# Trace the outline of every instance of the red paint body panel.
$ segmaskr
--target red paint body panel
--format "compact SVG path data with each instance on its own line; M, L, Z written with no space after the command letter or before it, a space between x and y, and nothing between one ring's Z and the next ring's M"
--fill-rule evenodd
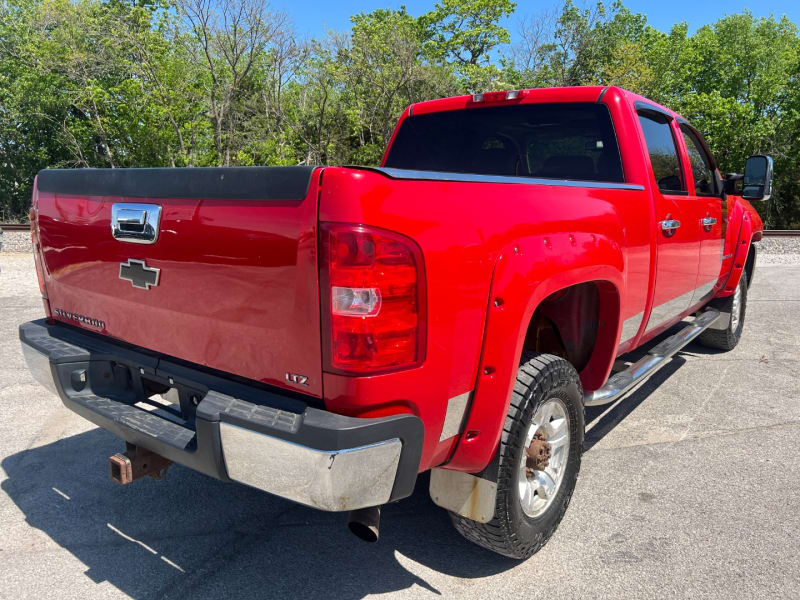
M730 196L735 200L731 224L731 231L725 241L725 256L731 256L726 260L723 274L720 278L718 296L725 297L733 294L744 270L751 244L759 239L763 228L763 222L757 212L748 201L740 197Z
M646 100L618 88L587 87L533 90L509 105L542 102L603 102L611 112L628 189L544 184L450 181L393 178L371 169L329 167L314 180L303 202L267 205L256 202L188 201L166 198L147 201L163 205L162 239L152 247L118 243L109 233L109 206L122 198L70 197L40 193L37 208L50 306L104 320L109 328L104 333L144 347L277 386L290 387L282 377L286 371L309 376L308 394L323 398L328 411L366 417L408 412L420 416L426 431L420 471L445 463L447 468L475 472L486 466L497 448L528 324L539 304L552 293L580 283L595 282L599 292L597 337L588 362L579 374L586 391L597 389L606 381L615 357L644 343L702 305L713 295L725 295L736 285L752 238L763 227L754 210L742 198L713 199L696 197L684 145L679 143L689 191L685 196L664 196L658 191L634 103ZM414 368L368 377L322 372L320 314L318 270L317 231L319 222L362 224L403 234L420 246L424 263L427 317L425 362ZM116 278L121 260L142 258L165 273L162 285L145 293ZM403 113L394 134L406 119L430 112L454 110L480 111L485 105L465 96L415 104ZM449 399L472 392L460 434L440 441ZM673 238L664 238L658 223L670 213L685 224ZM686 299L649 324L650 317L659 307L687 294ZM708 298L695 298L691 292L707 280L717 284ZM719 224L709 232L702 231L701 217L716 216ZM658 107L673 118L679 115Z

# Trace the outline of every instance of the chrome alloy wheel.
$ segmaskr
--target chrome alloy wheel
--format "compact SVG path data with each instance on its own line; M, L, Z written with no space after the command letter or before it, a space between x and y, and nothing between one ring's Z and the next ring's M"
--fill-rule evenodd
M565 404L558 398L550 398L540 406L534 415L525 439L518 474L518 485L522 510L529 517L538 517L547 510L558 492L566 470L569 455L570 439L569 418ZM531 456L535 449L536 456Z
M741 315L742 300L742 282L740 281L736 288L736 290L733 297L731 309L731 331L735 333L738 327Z

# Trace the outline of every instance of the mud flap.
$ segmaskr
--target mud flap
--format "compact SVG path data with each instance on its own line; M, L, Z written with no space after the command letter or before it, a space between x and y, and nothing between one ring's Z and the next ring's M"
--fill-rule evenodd
M484 470L475 474L439 468L432 468L430 479L430 495L435 504L463 517L482 523L489 523L494 517L497 493L497 479L499 463L499 453L494 458Z

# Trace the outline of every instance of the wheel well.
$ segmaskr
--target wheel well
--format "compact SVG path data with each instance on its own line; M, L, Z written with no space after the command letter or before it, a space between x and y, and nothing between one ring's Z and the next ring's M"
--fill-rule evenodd
M755 245L751 242L745 265L745 271L747 278L747 287L749 288L752 282L755 265L756 255L756 249Z
M590 359L597 340L600 304L600 290L596 282L585 282L557 291L546 298L539 304L531 318L524 341L523 350L552 354L565 358L579 371L585 368Z

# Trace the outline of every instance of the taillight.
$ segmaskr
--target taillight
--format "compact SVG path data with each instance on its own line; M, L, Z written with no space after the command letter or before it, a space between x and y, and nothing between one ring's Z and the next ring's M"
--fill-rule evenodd
M426 309L424 266L420 248L409 238L389 231L360 225L325 223L320 225L320 276L323 328L323 354L326 370L351 374L370 375L414 367L423 362L425 349Z

